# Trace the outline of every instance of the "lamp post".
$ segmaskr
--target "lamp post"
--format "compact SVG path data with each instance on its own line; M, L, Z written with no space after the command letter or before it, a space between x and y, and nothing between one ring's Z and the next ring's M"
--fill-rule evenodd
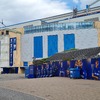
M5 28L7 26L3 23L3 19L2 22L0 22Z

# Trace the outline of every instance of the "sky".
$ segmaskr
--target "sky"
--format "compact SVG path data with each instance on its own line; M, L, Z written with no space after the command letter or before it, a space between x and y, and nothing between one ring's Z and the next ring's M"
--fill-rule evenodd
M89 4L93 2L94 1L96 0L1 0L0 3L0 22L2 22L2 19L5 25L10 25L14 24L28 21L33 20L34 20L47 17L61 14L70 12L74 9L73 8L77 7L79 11L80 10L81 10L85 8L87 4ZM100 2L97 4L100 5Z

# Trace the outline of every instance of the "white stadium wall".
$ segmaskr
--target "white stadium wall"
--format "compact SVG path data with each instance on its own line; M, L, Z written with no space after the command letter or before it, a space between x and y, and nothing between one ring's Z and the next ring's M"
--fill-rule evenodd
M0 67L9 67L9 36L2 36L1 34L0 39Z
M27 35L23 35L21 39L21 60L24 61L32 61L32 60L33 50L32 52L33 48L33 38L32 40L33 36L32 35L34 34L29 34Z
M88 30L90 29L84 29L86 30L81 30L75 34L75 38L76 36L75 40L75 44L76 46L75 47L79 49L90 48L94 47L98 47L98 33L96 29L92 29Z
M64 35L67 34L74 34L75 38L74 44L73 48L81 49L86 48L98 47L98 34L96 29L80 29L78 30L73 30L59 31L45 32L39 33L27 34L23 35L21 39L21 61L23 62L28 61L26 62L32 61L32 57L34 57L34 49L35 51L34 46L37 44L34 44L34 38L37 37L41 37L42 35L42 39L43 45L42 43L43 48L42 53L43 53L43 57L39 57L42 58L47 58L48 56L48 36L57 36L58 41L57 42L58 46L57 44L58 48L57 46L57 52L55 50L55 53L60 52L64 51L65 46L64 43ZM71 48L70 44L71 42L68 44L70 48ZM54 43L52 42L51 42L52 44ZM55 40L54 42L56 43Z

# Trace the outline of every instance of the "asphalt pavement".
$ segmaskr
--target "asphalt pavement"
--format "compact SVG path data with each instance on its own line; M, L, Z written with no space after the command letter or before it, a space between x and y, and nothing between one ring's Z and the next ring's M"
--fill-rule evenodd
M0 100L44 100L44 99L34 96L27 94L15 91L3 88L0 87Z
M15 80L21 80L19 79L23 80L21 79L26 79L24 74L0 74L0 81L4 81Z
M0 100L45 100L42 98L31 95L16 91L5 88L4 89L1 85L0 90ZM0 82L5 82L11 80L9 81L16 80L24 80L25 78L24 74L0 74Z

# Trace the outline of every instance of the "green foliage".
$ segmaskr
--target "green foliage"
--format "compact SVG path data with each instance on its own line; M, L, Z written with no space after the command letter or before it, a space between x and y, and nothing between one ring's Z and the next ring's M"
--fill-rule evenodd
M73 50L77 50L79 49L73 48L72 48L68 51Z
M62 61L69 61L73 59L74 58L63 58Z
M37 60L33 61L33 64L36 65L40 65L44 63L47 63L48 62L48 58L43 58L45 59ZM73 59L74 58L64 58L61 60L65 61L69 61ZM64 51L65 52L69 52L74 50L78 50L76 48L72 48L72 49Z
M44 63L47 63L47 58L45 58L40 60L36 60L32 63L34 63L34 65L40 65Z
M75 48L71 48L70 50L66 50L63 52L68 52L76 50L79 50Z

